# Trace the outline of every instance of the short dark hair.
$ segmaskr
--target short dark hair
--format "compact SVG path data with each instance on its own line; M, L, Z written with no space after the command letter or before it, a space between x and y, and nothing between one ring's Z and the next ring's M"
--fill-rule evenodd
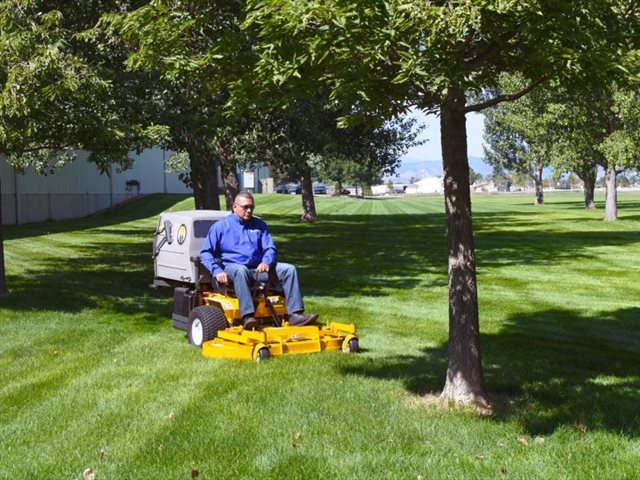
M250 200L253 202L254 202L254 198L252 194L248 192L239 192L236 196L234 200L234 203L237 203L239 199L243 198L246 200Z

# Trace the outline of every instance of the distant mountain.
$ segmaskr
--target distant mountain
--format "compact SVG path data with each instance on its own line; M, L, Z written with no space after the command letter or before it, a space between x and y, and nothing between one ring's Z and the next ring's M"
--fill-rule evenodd
M403 163L397 170L395 175L385 178L386 181L390 180L399 183L407 183L413 177L421 179L423 178L443 175L442 160L413 161L412 159L406 159ZM469 162L470 166L475 172L484 175L492 174L492 167L484 162L481 158L475 157L469 157Z

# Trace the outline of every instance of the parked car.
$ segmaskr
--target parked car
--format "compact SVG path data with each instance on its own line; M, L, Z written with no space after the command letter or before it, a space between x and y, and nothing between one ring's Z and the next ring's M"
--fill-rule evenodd
M284 194L288 194L289 192L288 187L285 185L279 185L275 187L275 193Z
M300 185L301 184L297 184L293 183L287 185L289 195L290 194L300 194L302 193L302 189Z
M327 194L327 190L325 185L321 183L317 183L313 185L313 193L317 195L320 194L325 195Z

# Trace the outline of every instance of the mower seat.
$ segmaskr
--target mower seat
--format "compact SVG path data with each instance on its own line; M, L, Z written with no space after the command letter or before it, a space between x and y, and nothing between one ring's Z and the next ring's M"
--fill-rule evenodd
M201 262L199 256L195 256L190 259L197 266L198 272L198 279L196 282L196 290L199 292L210 291L234 297L236 296L232 281L230 278L227 284L222 284L213 277L211 273ZM280 282L277 278L274 270L267 273L259 273L256 279L253 280L250 286L254 287L257 282L263 284L266 288L268 294L283 295L284 291ZM221 259L215 259L218 264L222 265Z

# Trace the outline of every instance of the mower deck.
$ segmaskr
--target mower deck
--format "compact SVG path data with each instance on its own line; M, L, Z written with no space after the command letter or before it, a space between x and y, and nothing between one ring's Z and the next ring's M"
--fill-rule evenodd
M202 354L206 357L251 360L261 361L273 355L300 354L328 351L357 351L358 345L355 325L338 323L332 323L326 326L297 326L265 327L257 331L245 330L241 327L231 327L217 332L217 337L202 344Z

